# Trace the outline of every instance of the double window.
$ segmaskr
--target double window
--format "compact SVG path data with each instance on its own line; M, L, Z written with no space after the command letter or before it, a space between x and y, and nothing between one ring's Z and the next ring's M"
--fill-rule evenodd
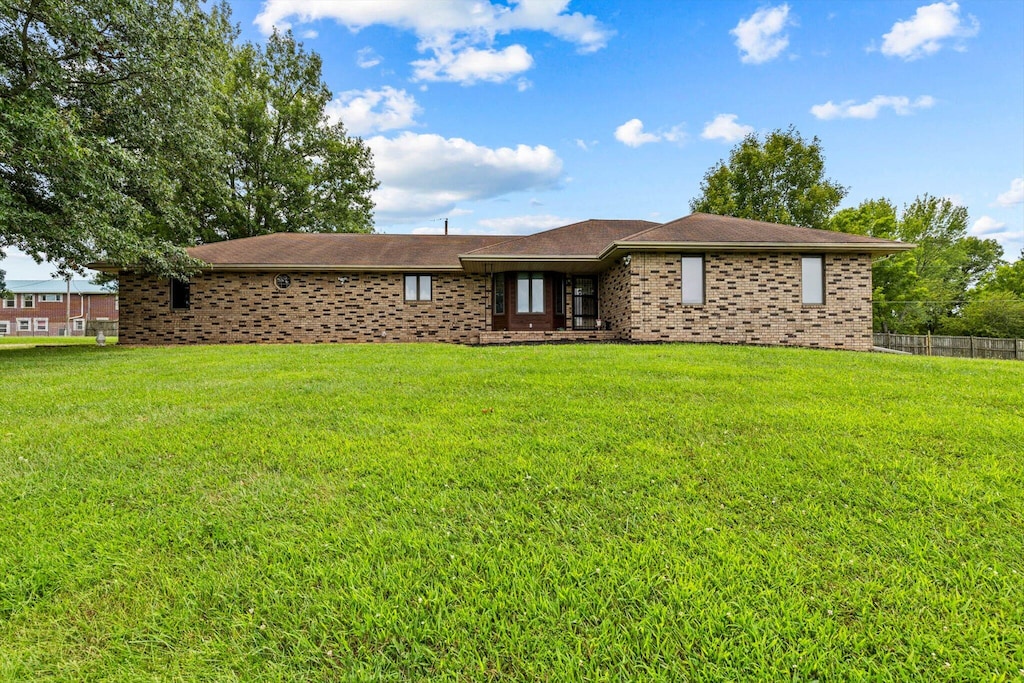
M3 296L3 308L17 308L17 299L15 294L9 294Z
M516 313L544 313L544 273L518 273L517 280Z
M701 305L705 303L705 264L703 255L692 256L684 255L681 259L682 304Z
M21 294L22 306L24 308L35 308L35 294Z
M824 258L820 255L802 257L802 304L824 304Z
M40 297L40 301L45 303L48 302L52 303L55 302L63 302L64 294L42 294Z
M430 301L432 298L432 275L405 275L405 301Z

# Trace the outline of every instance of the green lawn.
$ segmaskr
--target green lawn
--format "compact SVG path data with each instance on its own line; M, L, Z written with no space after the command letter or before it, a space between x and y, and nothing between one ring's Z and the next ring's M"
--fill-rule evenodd
M69 337L53 336L32 337L28 336L0 336L0 351L11 349L15 347L48 346L52 345L59 346L96 344L95 334L90 336L73 336ZM106 337L106 343L111 344L117 342L117 336L112 337Z
M15 349L0 356L0 679L551 680L1019 680L1024 674L1024 363L742 347L612 345L479 348L427 345Z

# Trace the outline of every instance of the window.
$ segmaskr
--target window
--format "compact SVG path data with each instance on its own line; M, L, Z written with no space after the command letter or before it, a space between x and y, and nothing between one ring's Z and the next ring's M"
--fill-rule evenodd
M502 316L505 312L505 273L495 273L493 280L494 302L494 314Z
M17 308L17 302L16 295L12 294L8 294L3 296L3 308Z
M681 261L682 303L687 304L705 304L705 283L704 256L682 256Z
M823 256L818 256L803 256L802 261L802 303L807 304L824 304L824 263Z
M22 302L22 308L34 308L35 304L34 294L24 294L21 296Z
M560 276L555 277L555 285L553 295L553 303L554 313L557 315L565 315L565 280Z
M6 335L10 334L10 321L0 321L0 336Z
M75 319L72 321L73 327L73 331L78 332L84 331L85 327L85 323L83 319Z
M48 332L48 318L35 318L34 321L34 327L35 331L40 332Z
M17 321L17 331L22 332L31 332L31 319L25 318L18 318Z
M517 300L516 305L517 313L544 313L544 277L542 273L518 273L517 278Z
M63 302L63 294L43 294L39 297L41 302Z
M430 301L432 298L432 275L405 275L405 301Z
M190 283L182 280L172 279L170 285L171 310L186 310L190 308Z

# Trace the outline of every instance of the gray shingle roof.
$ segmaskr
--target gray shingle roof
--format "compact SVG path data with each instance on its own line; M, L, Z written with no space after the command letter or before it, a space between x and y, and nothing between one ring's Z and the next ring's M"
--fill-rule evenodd
M67 292L67 280L15 280L7 279L6 284L6 290L11 293L22 294L62 294ZM71 292L75 294L111 294L116 293L116 289L105 285L97 285L83 279L72 279L71 284Z

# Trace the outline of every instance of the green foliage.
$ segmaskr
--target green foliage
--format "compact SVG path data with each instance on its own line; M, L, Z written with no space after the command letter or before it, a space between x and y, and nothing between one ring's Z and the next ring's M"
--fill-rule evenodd
M791 126L787 131L777 130L767 135L763 143L752 133L730 151L729 163L722 162L708 171L701 184L701 195L690 202L693 211L816 228L825 228L830 217L847 192L846 188L824 177L824 156L817 136L809 144Z
M982 281L982 287L988 291L1009 293L1024 298L1024 250L1013 264L1003 264L999 266L987 277Z
M830 221L829 228L838 231L897 240L918 245L914 250L891 255L876 260L873 267L874 322L876 330L907 333L935 332L949 328L951 318L957 318L971 297L971 291L1001 262L1002 248L994 239L983 240L967 234L968 215L966 208L954 204L947 199L926 195L916 198L898 217L895 206L886 199L865 201L857 207L841 210Z
M201 235L205 242L285 231L324 232L372 232L372 203L370 192L379 185L373 175L371 153L361 139L348 137L341 122L330 124L324 110L332 95L321 76L322 62L318 54L305 52L289 32L282 34L275 31L263 49L250 43L233 50L223 85L225 105L221 113L224 145L227 153L226 174L231 196L226 204L213 212Z
M471 348L420 344L13 350L0 355L0 680L548 680L553 681L856 680L1011 681L1020 677L1024 619L1024 478L1024 363L704 345Z
M945 321L944 333L955 334L1012 338L1024 338L1024 253L1021 258L1011 264L1003 264L985 273L959 316Z
M220 166L215 140L218 126L209 102L214 99L225 41L230 32L223 9L203 12L196 0L165 2L161 0L12 0L0 8L0 236L0 248L14 246L40 259L45 253L63 276L101 255L115 262L140 264L163 274L183 274L193 265L180 247L195 232L198 200L208 194L208 169Z
M204 11L198 0L13 0L0 7L0 248L15 246L38 259L49 258L63 276L96 259L134 266L166 276L184 276L198 265L182 249L200 241L280 231L370 231L374 181L371 154L361 140L346 137L342 123L329 124L323 110L331 95L321 79L320 57L303 52L290 35L273 35L264 51L248 44L237 49L226 5Z

